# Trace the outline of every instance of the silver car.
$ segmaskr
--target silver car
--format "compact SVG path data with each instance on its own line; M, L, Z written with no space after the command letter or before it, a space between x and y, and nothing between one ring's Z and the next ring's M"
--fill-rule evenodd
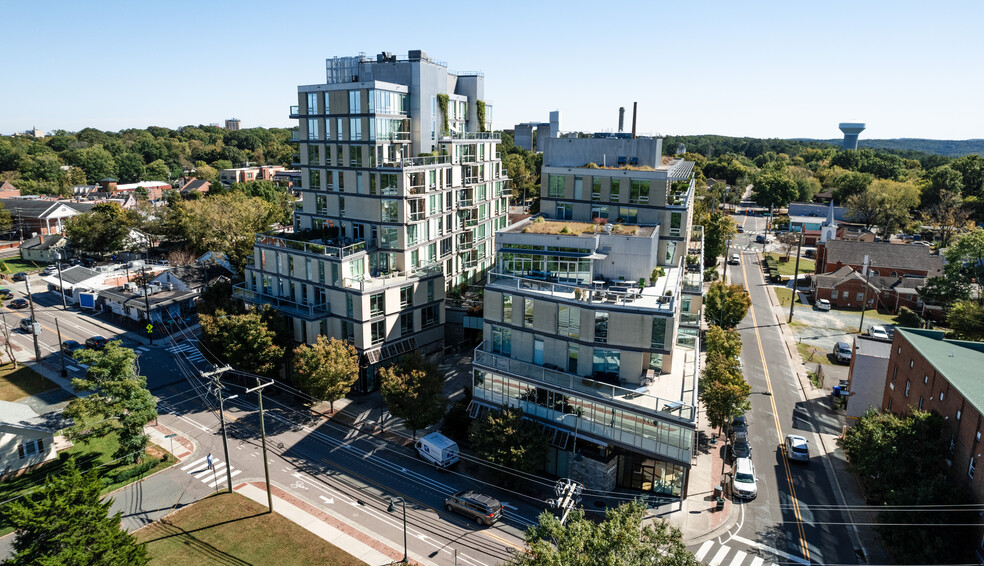
M788 434L785 438L785 450L787 459L790 460L808 462L810 458L808 445L808 441L803 437L798 435Z
M458 513L475 520L478 524L487 526L491 525L501 518L502 512L502 506L498 499L469 490L457 492L445 500L445 507L448 511Z

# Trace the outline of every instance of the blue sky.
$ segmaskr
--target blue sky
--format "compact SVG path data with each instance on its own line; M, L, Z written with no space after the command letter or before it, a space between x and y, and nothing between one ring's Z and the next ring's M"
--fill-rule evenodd
M4 21L4 86L0 91L0 133L8 134L30 128L78 130L87 126L110 130L156 125L174 127L240 118L245 126L292 126L287 115L298 85L323 82L326 57L422 49L454 70L483 70L496 128L510 127L516 122L546 120L549 110L561 110L563 130L614 130L619 106L627 107L627 128L633 102L639 102L638 131L666 135L709 134L762 137L839 138L838 121L863 121L869 125L862 138L921 137L943 139L984 138L984 72L984 37L980 33L984 2L863 2L722 1L718 2L437 2L397 2L189 1L146 2L93 0L89 2L8 0L0 2L0 21Z

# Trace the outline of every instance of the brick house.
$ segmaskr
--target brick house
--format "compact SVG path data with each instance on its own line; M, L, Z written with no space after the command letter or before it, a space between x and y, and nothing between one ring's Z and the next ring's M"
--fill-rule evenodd
M978 470L984 457L984 381L981 370L984 365L984 343L945 339L943 331L897 328L893 340L885 383L882 410L904 415L911 408L936 411L945 418L943 434L949 437L949 451L946 463L949 469L949 479L953 484L967 489L973 502L979 504L984 503L984 468ZM974 542L979 559L984 558L984 529Z
M817 245L816 273L826 274L836 271L844 266L849 266L859 272L863 270L866 256L871 263L873 276L887 276L895 278L905 276L934 277L942 274L943 261L939 255L932 253L929 246L914 244L895 244L884 242L876 242L841 240L830 240Z
M917 290L926 284L926 278L922 277L898 276L894 277L888 276L874 275L876 270L872 268L872 275L870 279L850 266L843 266L835 271L812 277L812 288L815 299L828 299L832 306L840 308L860 308L865 299L865 289L867 285L867 309L875 308L895 313L903 306L919 312L923 305Z

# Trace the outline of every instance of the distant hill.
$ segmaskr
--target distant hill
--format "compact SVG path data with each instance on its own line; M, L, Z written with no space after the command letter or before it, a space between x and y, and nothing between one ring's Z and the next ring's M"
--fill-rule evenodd
M916 151L946 156L954 158L970 154L984 155L984 139L956 140L942 140L909 138L893 139L863 139L859 139L859 148L885 149L899 151ZM841 146L843 139L815 140L810 139L805 141L816 141Z

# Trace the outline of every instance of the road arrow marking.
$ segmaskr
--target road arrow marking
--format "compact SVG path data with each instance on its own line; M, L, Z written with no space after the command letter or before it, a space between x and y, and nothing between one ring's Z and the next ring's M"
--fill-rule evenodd
M321 500L322 500L327 504L333 504L335 499L327 497L323 496L319 496Z

